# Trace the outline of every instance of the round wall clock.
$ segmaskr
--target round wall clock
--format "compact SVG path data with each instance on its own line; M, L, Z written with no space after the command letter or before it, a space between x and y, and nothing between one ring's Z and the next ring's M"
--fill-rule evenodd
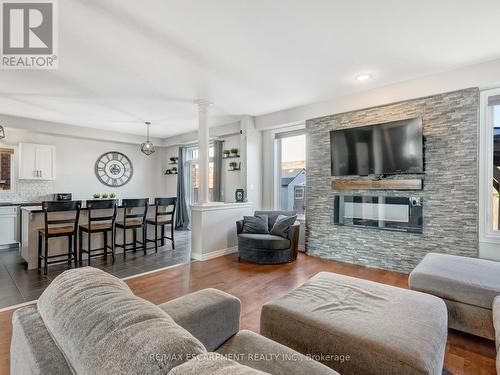
M112 187L119 187L124 185L129 182L133 174L133 167L129 158L125 155L119 152L113 151L105 153L98 158L95 164L95 173L98 179L105 185Z

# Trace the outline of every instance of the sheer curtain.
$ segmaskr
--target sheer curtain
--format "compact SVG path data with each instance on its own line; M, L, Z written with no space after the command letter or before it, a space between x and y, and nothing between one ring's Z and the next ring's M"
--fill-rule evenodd
M179 147L178 161L177 198L178 209L177 207L176 213L175 228L178 230L189 230L190 219L189 218L189 212L187 204L187 198L186 189L187 183L186 179L189 177L189 173L186 169L186 161L187 147Z

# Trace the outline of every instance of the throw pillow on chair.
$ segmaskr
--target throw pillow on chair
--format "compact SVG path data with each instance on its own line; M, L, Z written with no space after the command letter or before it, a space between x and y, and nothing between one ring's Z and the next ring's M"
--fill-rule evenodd
M290 227L294 224L297 218L297 215L291 216L289 216L279 215L277 219L270 232L270 234L279 236L285 238L289 237L288 236L288 231Z
M244 221L243 226L242 233L255 234L269 234L268 223L268 215L256 215L254 216L244 216Z

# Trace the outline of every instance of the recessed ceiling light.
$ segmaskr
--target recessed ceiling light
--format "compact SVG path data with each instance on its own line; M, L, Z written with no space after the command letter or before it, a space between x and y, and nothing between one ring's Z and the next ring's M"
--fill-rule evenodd
M357 76L356 75L356 80L359 81L364 81L368 80L372 78L372 75L370 74L362 74Z

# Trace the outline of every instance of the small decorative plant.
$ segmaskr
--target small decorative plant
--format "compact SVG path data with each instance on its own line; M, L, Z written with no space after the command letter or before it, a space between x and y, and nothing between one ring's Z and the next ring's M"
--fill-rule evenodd
M165 174L166 175L168 175L172 173L171 169L166 169Z
M237 148L231 148L230 152L232 152L230 153L234 155L232 156L238 156L239 152L239 149Z
M103 199L108 199L108 195L109 197L108 193L103 193L102 196Z
M231 151L229 150L224 150L223 153L224 153L224 157L229 157L231 153Z
M116 194L115 193L111 193L110 192L109 197L112 199L116 198Z
M99 199L101 197L100 193L94 193L93 196L94 199Z
M178 159L178 157L176 156L171 157L169 158L172 164L173 163L177 163Z
M235 162L231 162L230 161L229 166L231 169L231 170L235 170L237 169L237 165L239 165Z
M177 167L173 167L171 171L173 174L177 174Z

